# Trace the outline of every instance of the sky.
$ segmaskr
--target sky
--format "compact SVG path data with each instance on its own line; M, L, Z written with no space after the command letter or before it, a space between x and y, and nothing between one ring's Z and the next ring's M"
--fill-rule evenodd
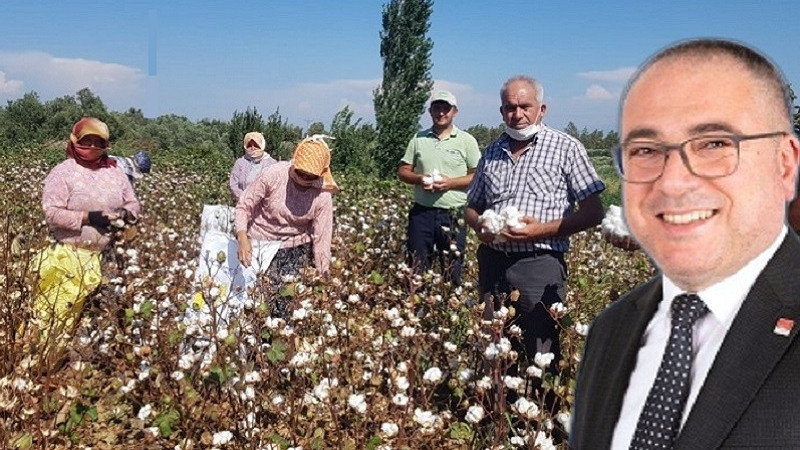
M335 113L347 105L365 123L374 123L373 90L382 80L380 45L383 0L205 1L36 1L0 0L0 105L35 90L42 102L89 87L112 110L141 109L148 118L173 113L196 121L204 118L230 120L234 112L254 107L265 117L278 110L284 120L304 128L317 121L328 127ZM648 56L674 41L698 37L725 37L748 43L771 57L800 95L800 0L536 0L518 1L434 0L428 36L433 41L431 74L436 88L450 90L458 97L459 111L455 121L461 129L477 124L500 125L499 88L506 79L519 73L535 77L545 86L546 124L562 129L571 121L580 129L616 130L619 95L628 77ZM427 127L431 119L423 114L421 124Z

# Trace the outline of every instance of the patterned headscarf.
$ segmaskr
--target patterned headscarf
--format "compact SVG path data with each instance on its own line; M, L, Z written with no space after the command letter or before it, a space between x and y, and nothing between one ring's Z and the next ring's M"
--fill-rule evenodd
M251 160L260 160L264 156L265 150L265 139L262 133L258 132L250 132L245 135L244 139L243 144L247 158ZM259 148L255 150L248 149L249 144L252 140Z
M331 157L329 148L323 138L329 138L334 139L329 136L317 134L304 139L298 144L293 155L291 173L297 182L297 177L293 169L297 169L321 177L321 189L328 192L335 193L339 191L338 185L335 182L330 171L330 163ZM306 184L302 182L299 184Z
M78 164L93 170L105 167L116 167L116 161L108 156L107 149L109 142L110 133L107 125L98 119L93 117L84 117L75 124L70 135L70 139L67 143L66 149L66 153L69 158L73 158ZM77 143L87 135L94 135L100 137L105 141L106 147L101 149L89 146L84 146Z

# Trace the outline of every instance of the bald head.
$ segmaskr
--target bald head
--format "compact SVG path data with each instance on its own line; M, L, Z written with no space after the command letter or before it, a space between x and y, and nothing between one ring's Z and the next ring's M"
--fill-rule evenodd
M623 109L631 89L645 73L663 64L671 62L681 62L714 63L719 65L721 70L731 64L748 72L758 84L758 88L762 95L758 96L766 103L766 110L774 113L775 126L790 133L793 127L793 105L789 87L779 68L765 56L752 48L734 41L718 39L697 39L677 43L662 50L646 61L632 77L622 96L621 105Z

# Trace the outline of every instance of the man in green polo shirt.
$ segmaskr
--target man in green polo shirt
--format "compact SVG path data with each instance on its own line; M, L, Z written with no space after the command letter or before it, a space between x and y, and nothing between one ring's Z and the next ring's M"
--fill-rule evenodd
M461 286L461 271L466 243L466 226L463 220L463 209L466 203L466 192L481 155L476 139L468 133L453 126L453 120L458 112L456 97L447 90L438 90L433 93L428 110L432 119L432 127L418 133L411 139L398 169L398 178L403 182L414 185L414 204L410 211L408 220L407 247L410 262L417 271L425 271L431 268L434 255L438 257L445 275L457 286Z

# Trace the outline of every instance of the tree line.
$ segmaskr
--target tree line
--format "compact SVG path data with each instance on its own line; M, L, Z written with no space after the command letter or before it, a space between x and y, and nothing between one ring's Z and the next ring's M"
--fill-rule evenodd
M288 122L277 109L266 117L255 107L249 107L242 111L235 111L229 121L205 119L194 122L183 116L169 114L151 118L145 117L140 109L132 108L122 112L110 111L101 98L85 87L73 95L68 95L42 102L36 92L30 92L0 108L0 140L3 152L16 148L34 148L50 145L59 148L67 138L74 123L84 116L97 117L108 124L112 134L113 152L125 154L142 148L153 153L186 151L195 158L214 155L234 159L244 154L241 139L248 131L261 131L267 140L267 151L277 159L289 160L297 142L306 135L327 134L337 138L331 141L333 170L380 176L385 175L391 176L410 136L417 131L417 125L402 135L402 145L380 152L381 144L378 131L375 126L355 117L353 110L346 106L335 114L329 124L318 122L311 123L305 130ZM584 141L588 148L609 148L602 143L616 139L616 132L605 133L599 130L589 132L585 129L573 135ZM501 124L493 127L480 124L467 128L483 148L502 133L504 128ZM384 165L392 168L387 175ZM578 128L571 124L566 131Z

